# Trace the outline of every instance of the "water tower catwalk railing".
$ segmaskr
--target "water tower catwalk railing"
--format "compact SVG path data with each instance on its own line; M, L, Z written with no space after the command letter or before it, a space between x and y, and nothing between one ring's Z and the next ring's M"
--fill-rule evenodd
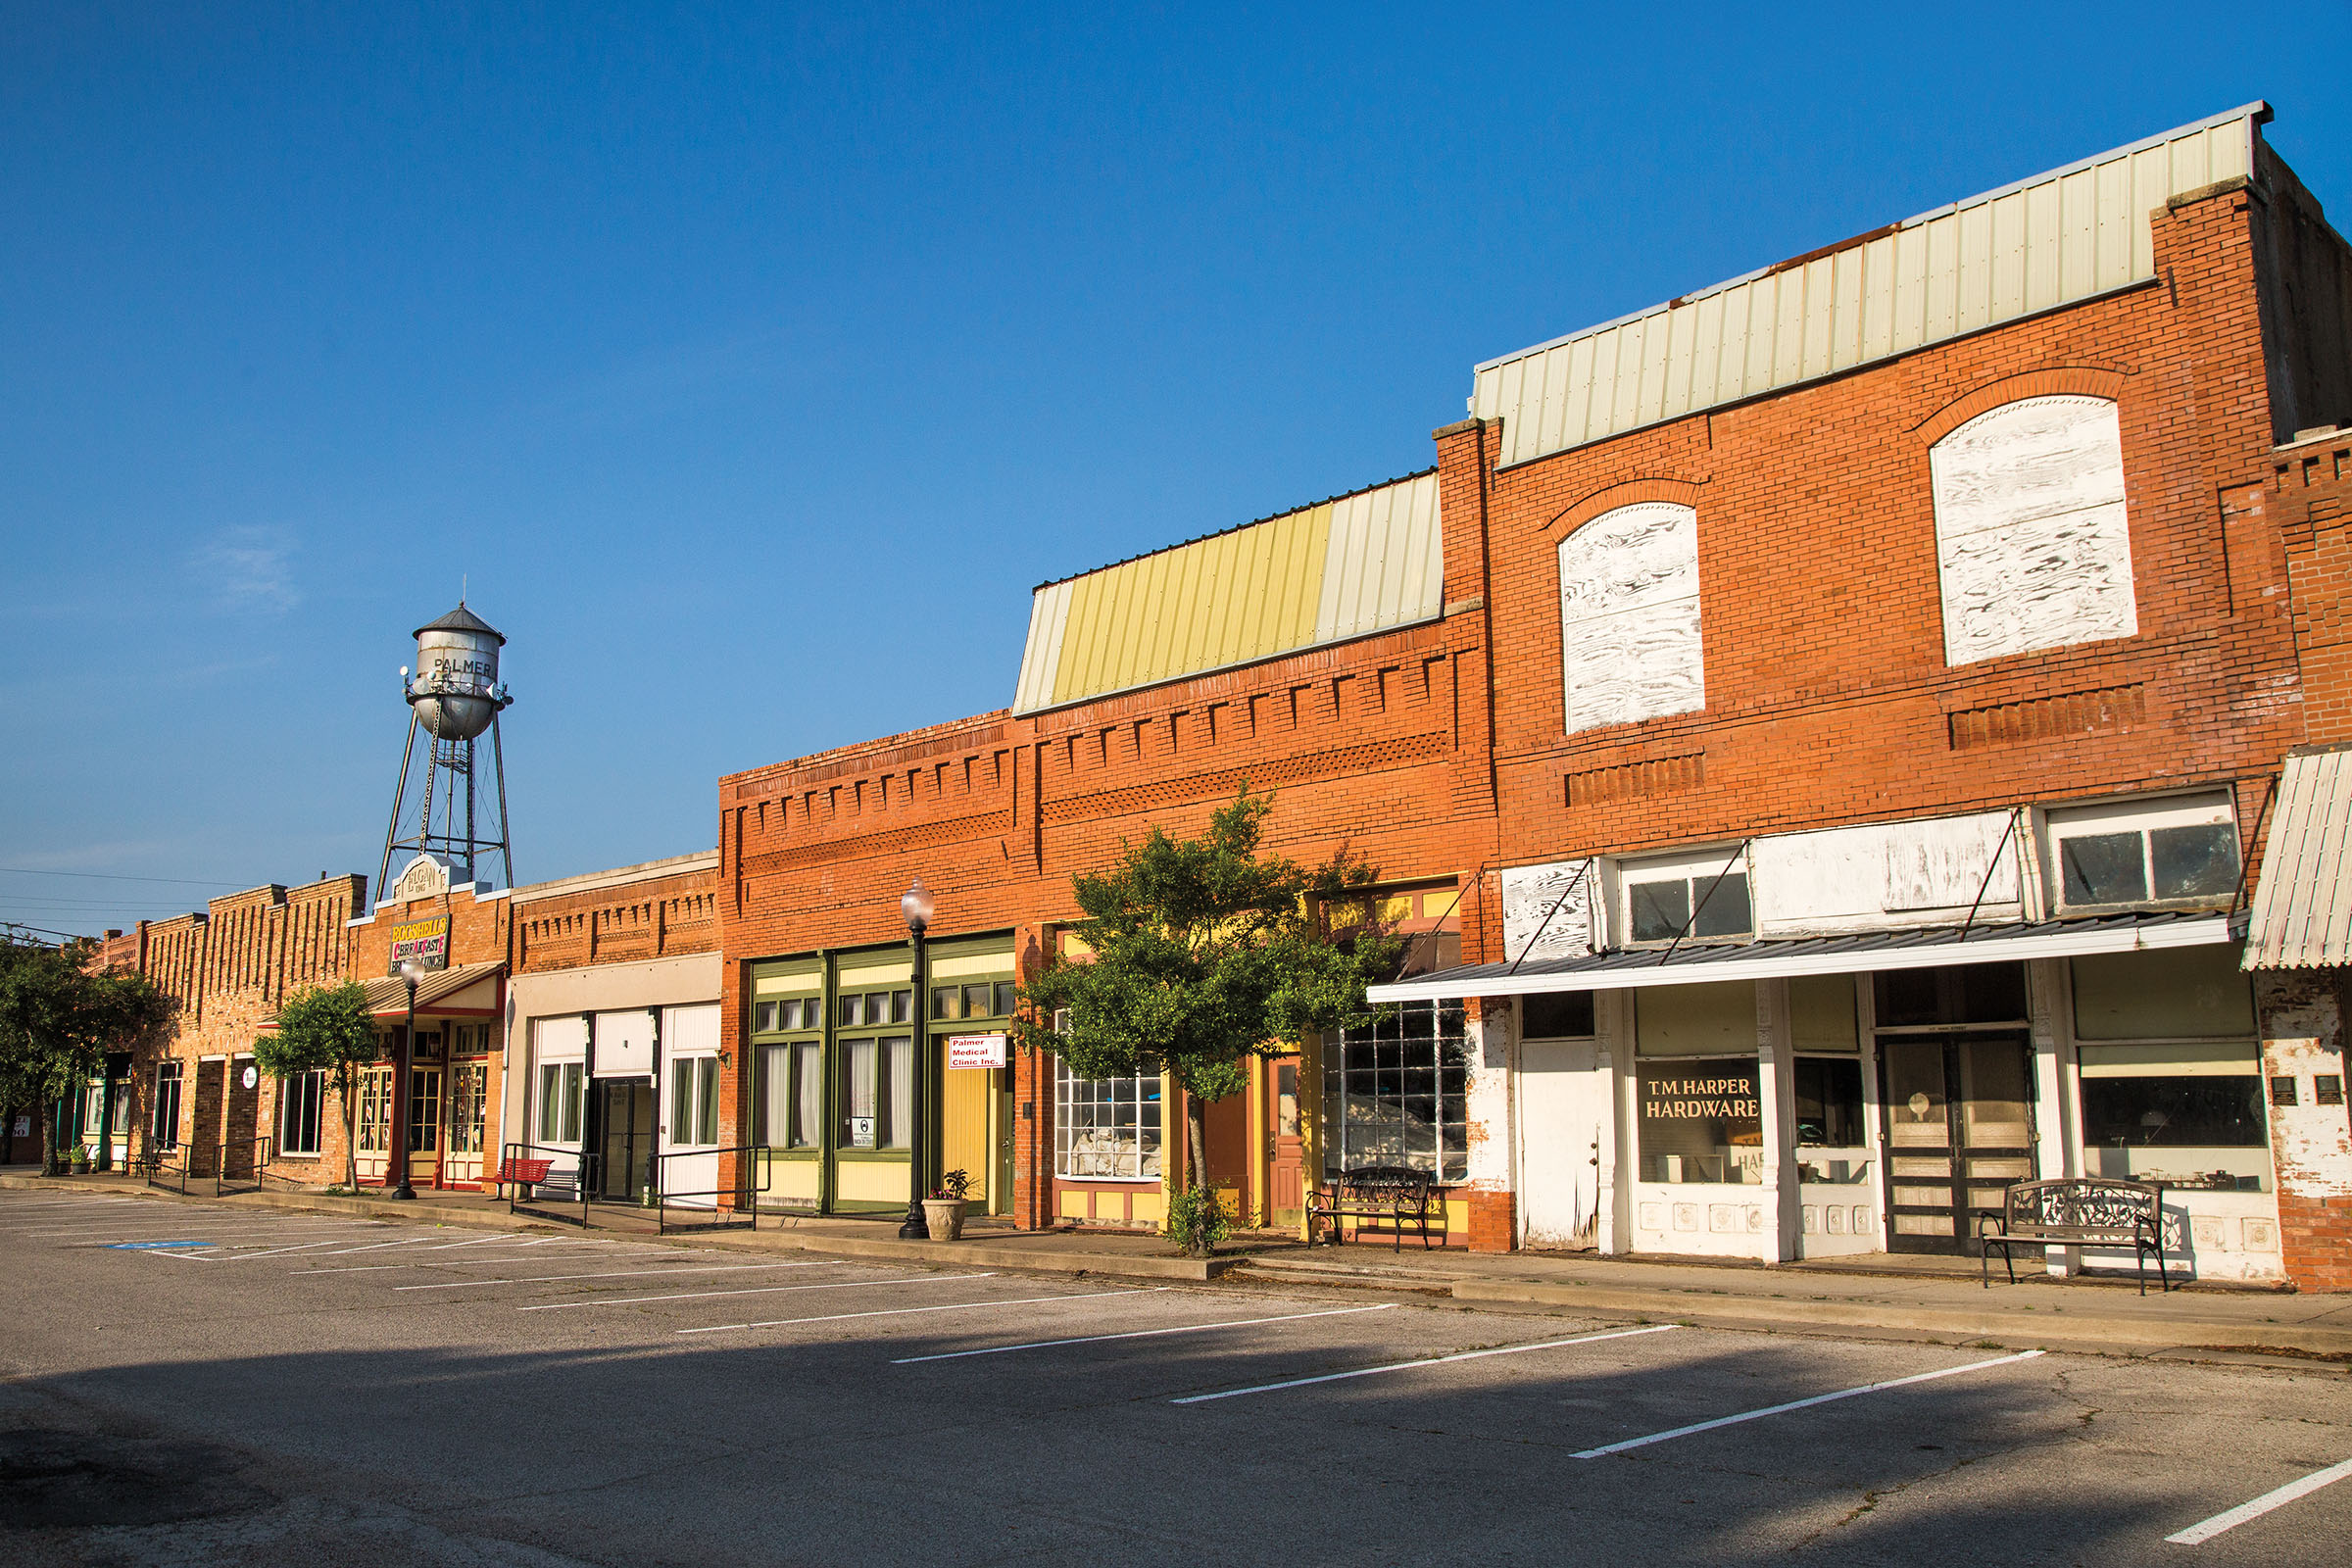
M395 858L403 851L436 858L468 880L479 875L489 855L497 854L503 886L514 886L504 775L500 717L513 696L498 680L503 636L461 604L455 611L416 630L417 663L415 673L403 667L404 696L413 711L375 890L383 898ZM413 833L408 831L419 730L427 741ZM482 779L477 742L488 734L490 777Z

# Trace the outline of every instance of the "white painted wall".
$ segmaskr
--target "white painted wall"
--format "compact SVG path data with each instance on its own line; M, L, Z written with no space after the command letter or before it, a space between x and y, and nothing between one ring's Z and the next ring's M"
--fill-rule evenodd
M2029 834L2011 830L2012 812L1994 811L1959 816L1895 821L1757 838L1751 848L1751 895L1759 936L1788 937L1911 928L1926 924L1958 923L1984 888L1978 919L1988 923L2021 917L2020 867Z

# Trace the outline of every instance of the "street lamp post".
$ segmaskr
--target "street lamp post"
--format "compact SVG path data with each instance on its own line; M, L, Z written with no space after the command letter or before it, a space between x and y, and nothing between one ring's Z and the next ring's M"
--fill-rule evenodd
M899 903L910 934L911 1023L913 1032L909 1054L911 1066L911 1125L907 1130L910 1173L908 1210L898 1235L905 1240L929 1240L930 1234L922 1202L928 1195L925 1149L928 1018L924 936L934 910L933 897L918 876Z
M414 957L404 959L398 970L406 988L407 1006L405 1026L393 1069L387 1132L387 1155L398 1178L387 1196L396 1200L414 1200L416 1196L411 1182L408 1135L410 1086L409 1067L413 1053L417 983L426 970Z

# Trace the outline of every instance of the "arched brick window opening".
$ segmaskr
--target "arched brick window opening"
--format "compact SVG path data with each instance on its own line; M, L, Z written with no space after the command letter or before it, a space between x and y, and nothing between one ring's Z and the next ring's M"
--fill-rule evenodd
M1571 733L1704 708L1704 690L1695 511L1688 505L1643 501L1602 513L1575 529L1559 546L1565 729Z

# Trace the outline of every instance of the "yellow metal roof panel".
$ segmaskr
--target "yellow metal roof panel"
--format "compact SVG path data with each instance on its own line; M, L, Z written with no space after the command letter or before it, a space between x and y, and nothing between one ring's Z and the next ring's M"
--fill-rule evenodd
M1443 609L1443 542L1435 472L1424 472L1038 588L1012 710L1024 713L1436 617Z

